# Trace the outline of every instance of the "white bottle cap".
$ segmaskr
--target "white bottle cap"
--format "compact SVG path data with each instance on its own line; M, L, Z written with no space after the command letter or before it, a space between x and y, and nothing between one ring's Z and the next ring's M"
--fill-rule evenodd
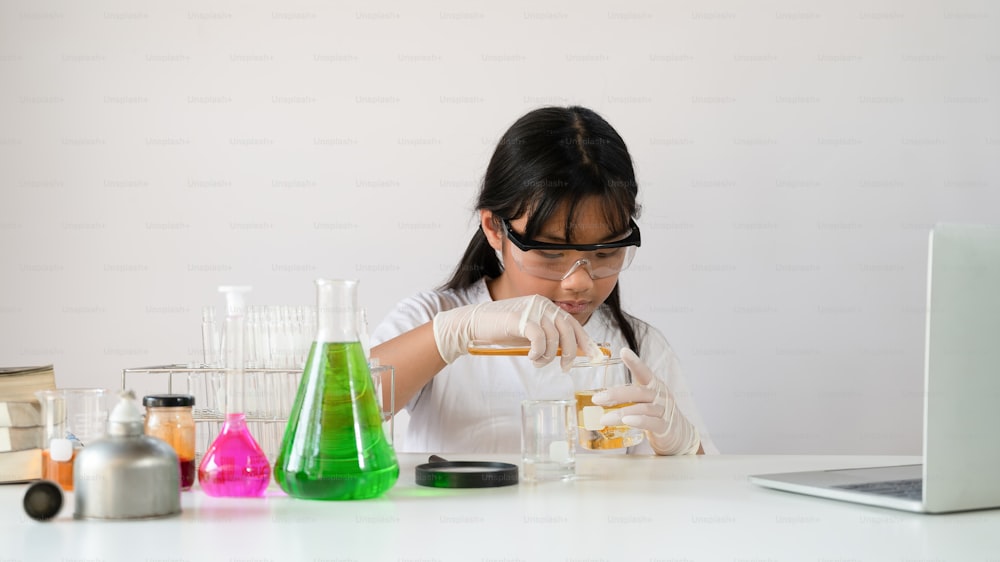
M52 461L65 462L71 460L73 453L73 443L71 440L63 438L52 438L49 443L49 455Z
M134 400L134 393L129 391L121 394L118 404L114 408L109 416L108 421L112 423L143 423L143 412Z

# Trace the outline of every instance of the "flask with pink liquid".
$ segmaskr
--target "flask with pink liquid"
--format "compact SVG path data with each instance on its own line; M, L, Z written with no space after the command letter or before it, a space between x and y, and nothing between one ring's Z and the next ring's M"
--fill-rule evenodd
M244 368L245 294L251 287L223 286L218 290L226 294L227 312L225 328L226 418L222 429L203 457L199 466L198 476L200 486L209 496L224 497L261 497L269 485L271 470L269 461L247 427L244 405Z

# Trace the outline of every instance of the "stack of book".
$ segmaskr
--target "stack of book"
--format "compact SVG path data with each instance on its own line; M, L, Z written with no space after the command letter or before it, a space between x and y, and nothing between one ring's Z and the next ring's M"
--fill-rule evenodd
M0 368L0 483L26 481L42 478L42 443L44 430L42 424L40 405L34 393L39 390L56 389L53 365L39 367Z

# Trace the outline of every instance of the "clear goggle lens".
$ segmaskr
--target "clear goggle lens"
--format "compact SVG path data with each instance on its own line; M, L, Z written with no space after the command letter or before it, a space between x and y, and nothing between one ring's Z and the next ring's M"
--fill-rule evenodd
M634 258L637 250L636 245L588 252L566 251L520 250L515 247L511 248L515 261L521 270L536 277L552 280L564 280L580 268L586 269L592 279L599 279L613 276L628 268Z

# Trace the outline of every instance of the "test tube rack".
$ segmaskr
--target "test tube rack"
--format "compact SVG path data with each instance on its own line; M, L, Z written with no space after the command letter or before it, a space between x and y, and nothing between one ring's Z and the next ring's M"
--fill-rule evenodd
M244 368L245 413L248 427L272 465L277 458L302 375L302 369L258 368ZM200 463L201 458L220 432L225 419L226 406L225 381L225 370L217 367L194 366L181 364L128 368L122 370L122 390L127 389L129 376L153 376L166 378L166 393L190 394L196 398L193 413L196 429L196 463ZM392 413L394 409L394 372L392 367L372 365L373 381L376 385L376 395L381 399L381 374L388 371L390 384L390 405L380 404L383 413L384 429L388 438L392 441L394 428Z

